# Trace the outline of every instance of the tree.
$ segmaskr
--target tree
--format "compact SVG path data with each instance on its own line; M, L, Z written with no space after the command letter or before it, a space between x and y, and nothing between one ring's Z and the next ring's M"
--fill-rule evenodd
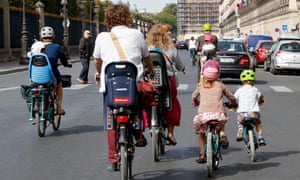
M168 24L171 32L176 33L177 31L177 5L174 3L166 5L163 9L163 11L155 15L154 18L158 20L161 24Z

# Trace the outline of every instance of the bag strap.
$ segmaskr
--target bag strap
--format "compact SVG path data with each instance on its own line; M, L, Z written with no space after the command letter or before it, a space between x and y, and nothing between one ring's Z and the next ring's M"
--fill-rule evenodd
M119 42L117 37L116 36L113 32L111 32L109 33L114 43L114 44L117 49L121 60L122 60L126 61L127 59L121 46Z

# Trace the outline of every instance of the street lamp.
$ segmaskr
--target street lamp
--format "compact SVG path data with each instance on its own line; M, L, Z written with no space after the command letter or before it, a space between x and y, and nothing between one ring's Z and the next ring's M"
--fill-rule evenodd
M64 19L63 22L64 33L63 34L63 39L64 51L67 56L69 55L69 49L68 42L69 37L68 32L68 28L70 24L68 17L68 9L66 8L67 2L68 4L67 0L61 0L61 5L63 5L62 14Z
M22 35L21 40L21 50L22 54L21 55L21 59L19 63L20 64L28 64L27 54L28 42L28 33L26 27L26 22L25 5L25 0L23 0L23 7L22 12L23 10L22 28L21 35Z
M36 10L39 14L39 28L40 30L43 26L44 27L45 22L44 15L44 4L39 0L39 1L35 3Z
M94 8L95 17L94 18L96 22L96 34L100 33L99 32L99 6L96 4Z

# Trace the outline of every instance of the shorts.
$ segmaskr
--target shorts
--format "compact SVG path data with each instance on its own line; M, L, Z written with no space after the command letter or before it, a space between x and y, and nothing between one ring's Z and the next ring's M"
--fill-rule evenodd
M237 122L239 125L241 121L242 122L245 117L250 117L257 118L256 124L262 123L261 122L260 116L261 118L261 116L259 112L240 112L239 114L238 112L237 118Z

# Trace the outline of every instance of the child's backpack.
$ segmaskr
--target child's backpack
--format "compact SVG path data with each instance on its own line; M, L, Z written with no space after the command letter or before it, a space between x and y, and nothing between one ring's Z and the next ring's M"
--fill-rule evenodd
M29 70L29 77L32 83L34 84L45 85L49 84L54 83L54 77L51 66L50 62L46 54L40 53L35 53L30 57Z

